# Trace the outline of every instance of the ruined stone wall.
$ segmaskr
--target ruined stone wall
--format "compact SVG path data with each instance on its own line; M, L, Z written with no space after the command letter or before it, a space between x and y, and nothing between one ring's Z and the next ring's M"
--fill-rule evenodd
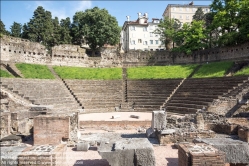
M34 42L30 42L29 40L18 38L11 37L7 36L3 36L1 39L1 61L16 62L34 63L39 64L45 64L50 63L50 56L47 52L45 46L44 46L39 43Z
M249 127L245 127L239 126L238 129L238 135L240 140L244 141L249 143Z
M10 112L1 112L0 115L1 115L0 118L1 116L0 128L1 132L0 130L0 139L4 137L9 135L11 130L11 117Z
M18 38L11 37L7 36L3 36L1 39L1 62L21 63L20 62L26 63L43 64L54 65L67 66L90 67L108 67L121 66L122 59L118 53L116 48L108 48L108 47L100 49L101 57L90 57L86 54L86 50L76 45L70 45L66 44L53 47L51 55L42 44L34 42L30 42L29 40Z
M194 52L190 55L186 55L182 53L172 53L168 51L129 51L129 52L120 54L117 48L110 48L106 47L99 50L101 55L100 57L90 57L86 54L86 50L79 46L71 45L62 45L56 46L52 48L52 53L50 54L42 44L34 42L24 39L6 36L1 37L1 61L6 62L20 62L40 64L58 65L65 66L93 67L111 67L132 66L155 65L183 64L190 63L202 63L206 62L226 60L245 59L249 59L249 42L239 46L219 48L209 49Z

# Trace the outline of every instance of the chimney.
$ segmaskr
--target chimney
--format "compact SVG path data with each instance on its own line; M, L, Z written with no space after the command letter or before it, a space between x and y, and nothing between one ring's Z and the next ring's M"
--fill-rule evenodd
M148 13L144 13L145 18L149 19L148 18Z
M138 14L138 18L141 18L141 13L139 12Z
M130 16L126 16L128 22L129 21L131 20L129 20Z

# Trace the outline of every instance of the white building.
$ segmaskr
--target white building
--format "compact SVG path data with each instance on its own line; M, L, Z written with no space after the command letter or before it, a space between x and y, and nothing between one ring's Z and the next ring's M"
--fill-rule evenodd
M121 33L121 40L122 48L124 51L133 50L156 50L165 49L165 46L161 43L159 35L153 33L156 28L157 30L157 26L161 20L153 18L152 22L148 22L148 15L146 12L142 17L141 13L138 13L138 19L135 21L131 21L129 20L129 16L127 16L127 21L124 22Z

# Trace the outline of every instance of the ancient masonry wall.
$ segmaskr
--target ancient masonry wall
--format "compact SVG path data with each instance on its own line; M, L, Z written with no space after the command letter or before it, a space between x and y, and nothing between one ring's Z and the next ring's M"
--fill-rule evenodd
M130 51L122 54L118 53L117 48L104 48L100 50L101 57L90 57L86 54L86 50L79 46L73 45L62 45L56 46L52 48L52 53L49 53L43 45L39 43L31 42L28 40L6 36L1 37L1 62L10 62L14 63L19 62L41 64L57 65L66 66L91 67L113 67L130 66L153 65L185 64L188 63L201 63L215 61L228 60L245 59L249 59L249 42L242 45L231 47L227 47L203 50L194 52L190 55L186 55L182 53L172 53L168 51Z

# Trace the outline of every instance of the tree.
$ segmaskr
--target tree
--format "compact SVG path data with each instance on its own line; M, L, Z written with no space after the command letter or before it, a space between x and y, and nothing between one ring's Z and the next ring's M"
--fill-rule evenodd
M0 34L6 35L10 35L9 31L6 30L5 27L4 23L0 20Z
M179 47L173 49L173 51L183 52L187 54L191 54L193 50L194 51L202 49L207 48L206 39L206 37L204 25L204 21L195 21L195 20L190 24L184 23L182 29L179 30L176 34L176 41L178 41L178 43Z
M69 17L65 18L67 19L61 19L60 24L60 43L63 44L71 44L72 40L72 37L70 35L71 26L71 22Z
M53 37L53 24L51 12L45 10L43 7L39 6L34 12L34 14L32 18L27 24L27 25L24 30L25 30L24 34L26 33L28 39L34 42L39 42L46 46L49 50L53 45L54 43L52 39Z
M21 37L22 29L22 25L20 23L14 22L10 29L11 29L11 36L16 37Z
M95 8L85 10L85 12L77 12L73 18L78 20L74 24L74 29L75 27L77 33L76 36L79 37L76 41L80 41L82 38L81 34L83 34L89 46L93 51L93 55L95 53L94 52L98 47L102 47L104 44L108 44L113 45L118 44L120 36L120 29L118 25L118 23L115 17L111 16L106 9L100 9L97 7L93 7Z
M154 32L155 34L159 34L160 35L160 39L165 45L166 50L170 50L172 42L176 41L174 39L176 33L180 27L181 25L180 21L176 19L171 19L168 17L164 17L164 19L160 21L159 25L158 23L158 27ZM173 46L174 48L174 44L173 42Z
M249 37L245 34L249 34L249 20L248 16L249 12L249 4L248 0L242 0L238 1L234 0L214 0L212 4L211 5L211 10L214 14L213 27L220 30L220 36L218 40L218 44L221 46L228 45L234 45L248 41L249 41Z
M194 15L193 16L193 20L199 21L204 20L205 20L205 15L201 7L199 7L196 11Z

